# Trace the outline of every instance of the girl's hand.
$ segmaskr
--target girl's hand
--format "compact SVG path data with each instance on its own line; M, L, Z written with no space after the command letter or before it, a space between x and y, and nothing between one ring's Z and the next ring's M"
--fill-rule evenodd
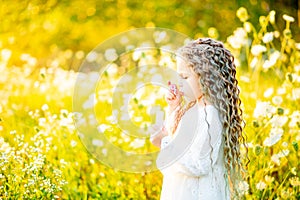
M177 106L179 106L182 100L183 92L179 91L179 90L176 84L173 84L169 81L168 80L169 90L167 94L166 93L166 98L165 98L167 103L168 103L170 110L172 110L176 109Z
M161 148L161 141L163 137L168 136L168 134L164 126L162 127L158 125L153 125L153 127L152 127L154 132L155 132L154 134L150 136L150 140L152 144L160 148Z

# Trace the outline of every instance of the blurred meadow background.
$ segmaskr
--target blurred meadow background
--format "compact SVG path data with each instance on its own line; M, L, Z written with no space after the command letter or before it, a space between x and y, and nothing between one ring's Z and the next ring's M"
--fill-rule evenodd
M299 151L300 139L300 41L299 1L295 0L283 1L262 0L234 1L208 0L204 1L188 0L120 1L111 0L103 1L88 0L10 1L1 0L0 5L0 199L159 199L162 179L161 172L129 173L117 171L104 165L87 152L80 140L74 124L74 114L72 110L72 98L75 80L78 74L78 69L88 53L99 44L114 35L134 28L147 27L159 27L172 29L185 34L192 38L210 37L223 41L235 56L235 60L246 126L244 132L247 138L249 161L247 179L240 184L245 199L300 199L300 155ZM113 143L136 152L144 152L158 150L146 140L137 140L132 138L116 136L114 128L108 123L99 125L99 131L107 135ZM135 114L135 122L140 125L150 117L147 111L147 102L135 97L131 102ZM147 63L151 56L142 54L136 57L134 53L131 59L134 66ZM149 88L138 97L149 98L157 98L156 103L166 106L161 96L153 96ZM103 118L108 100L100 98L97 105ZM120 63L116 71L105 73L110 80L114 79L117 72L124 69ZM97 141L93 145L101 147L101 141Z

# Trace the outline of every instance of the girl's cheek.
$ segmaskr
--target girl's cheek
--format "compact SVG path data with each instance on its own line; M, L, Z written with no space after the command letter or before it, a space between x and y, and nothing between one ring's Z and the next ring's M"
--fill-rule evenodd
M189 97L190 95L190 90L188 86L189 85L184 85L182 93L183 91L184 95L185 96Z

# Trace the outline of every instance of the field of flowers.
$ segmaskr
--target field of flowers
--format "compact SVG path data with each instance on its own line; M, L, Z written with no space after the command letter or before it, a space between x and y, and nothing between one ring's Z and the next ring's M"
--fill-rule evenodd
M74 122L74 114L72 110L72 100L75 81L79 73L72 70L65 70L68 63L81 63L85 56L83 51L79 51L51 49L55 56L46 60L23 53L19 55L18 65L11 65L11 57L16 56L10 48L0 47L0 177L0 199L159 199L161 186L162 176L159 171L139 173L127 173L115 170L103 164L89 154L80 141ZM283 15L286 25L282 31L278 29L275 19L276 12L272 11L266 16L260 16L258 29L251 23L246 8L240 8L236 13L242 24L234 30L232 35L228 37L225 43L235 56L245 122L245 134L247 138L249 162L247 179L239 184L244 192L245 199L300 199L300 155L299 151L300 135L300 43L294 40L290 28L295 20L291 16ZM158 150L147 141L141 142L129 138L113 137L113 133L108 128L104 128L111 140L122 147L137 151L150 150ZM147 108L146 104L135 99L132 103L135 110ZM211 27L208 32L209 37L216 38L219 31ZM141 57L140 61L150 58L146 55ZM143 112L143 120L148 119L145 112ZM104 100L96 106L106 105Z

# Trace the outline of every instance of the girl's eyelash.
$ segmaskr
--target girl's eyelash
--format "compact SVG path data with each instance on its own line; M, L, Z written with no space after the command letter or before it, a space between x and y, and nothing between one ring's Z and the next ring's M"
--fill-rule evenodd
M188 77L188 75L184 74L179 74L179 76L183 79L187 79Z

